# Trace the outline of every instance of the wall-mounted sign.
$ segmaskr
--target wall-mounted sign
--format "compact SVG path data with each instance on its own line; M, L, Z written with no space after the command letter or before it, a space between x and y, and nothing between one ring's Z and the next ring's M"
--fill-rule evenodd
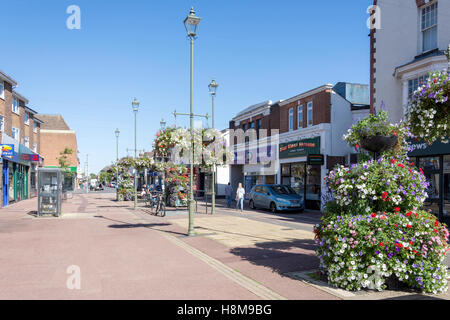
M410 144L411 142L410 149L411 150L408 154L409 157L438 155L445 154L450 154L450 144L445 144L438 140L434 142L434 143L430 145L426 144L423 140L409 140Z
M306 156L310 154L320 154L320 137L314 137L316 138L304 139L280 144L279 149L279 155L280 159L291 158L297 157Z
M324 165L324 155L322 154L309 154L307 157L307 164L310 165Z
M14 144L3 144L2 146L1 144L2 157L11 158L15 157L14 156Z

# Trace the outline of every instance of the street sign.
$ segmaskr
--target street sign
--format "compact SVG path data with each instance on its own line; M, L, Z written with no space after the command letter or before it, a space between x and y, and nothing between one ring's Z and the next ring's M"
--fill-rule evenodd
M307 164L310 165L324 165L324 155L322 154L311 154L307 156Z

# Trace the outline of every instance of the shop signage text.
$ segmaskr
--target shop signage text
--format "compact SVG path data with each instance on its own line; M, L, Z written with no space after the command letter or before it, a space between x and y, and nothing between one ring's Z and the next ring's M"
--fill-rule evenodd
M14 144L4 144L1 146L2 156L2 157L13 158L15 154L14 149Z
M295 141L280 144L279 153L281 154L279 155L280 159L286 158L290 158L304 156L311 154L320 154L320 137L316 137L314 138L306 139Z

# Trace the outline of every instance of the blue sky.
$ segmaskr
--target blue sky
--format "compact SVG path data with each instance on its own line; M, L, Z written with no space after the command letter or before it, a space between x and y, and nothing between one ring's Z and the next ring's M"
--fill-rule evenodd
M323 84L345 81L361 83L369 83L369 31L366 26L367 15L366 10L372 0L322 1L298 0L190 0L45 0L39 1L16 0L2 1L0 25L2 32L0 56L0 68L19 83L18 91L30 100L29 106L40 113L61 114L72 129L76 130L82 168L89 153L89 172L97 172L116 159L115 129L120 128L119 156L127 155L126 148L134 149L134 120L130 102L135 96L142 104L138 114L138 148L150 151L161 117L170 125L174 123L173 110L189 112L189 43L182 23L192 5L202 19L195 47L194 113L211 113L211 101L207 86L214 76L220 85L216 99L216 128L226 128L230 119L243 108L267 100L285 99ZM66 29L67 7L74 4L81 8L81 30ZM176 123L188 126L188 118L178 118Z

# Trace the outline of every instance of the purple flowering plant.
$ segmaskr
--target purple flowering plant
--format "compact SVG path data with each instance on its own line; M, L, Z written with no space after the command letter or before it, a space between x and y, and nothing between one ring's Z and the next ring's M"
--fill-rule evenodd
M422 139L430 144L439 139L444 143L448 143L448 136L450 136L450 103L449 99L450 91L450 74L446 71L438 71L430 73L426 83L418 88L414 93L409 104L407 112L407 119L410 129L415 136Z
M381 212L358 215L354 214L336 215L329 214L322 218L322 223L313 229L316 235L315 240L318 246L316 252L320 261L320 269L327 274L329 283L335 286L349 290L360 290L364 288L373 288L381 291L386 288L386 278L394 277L404 284L421 292L436 293L445 292L448 288L447 277L447 267L443 261L448 250L448 244L449 232L445 225L439 223L433 215L425 211L401 211Z

